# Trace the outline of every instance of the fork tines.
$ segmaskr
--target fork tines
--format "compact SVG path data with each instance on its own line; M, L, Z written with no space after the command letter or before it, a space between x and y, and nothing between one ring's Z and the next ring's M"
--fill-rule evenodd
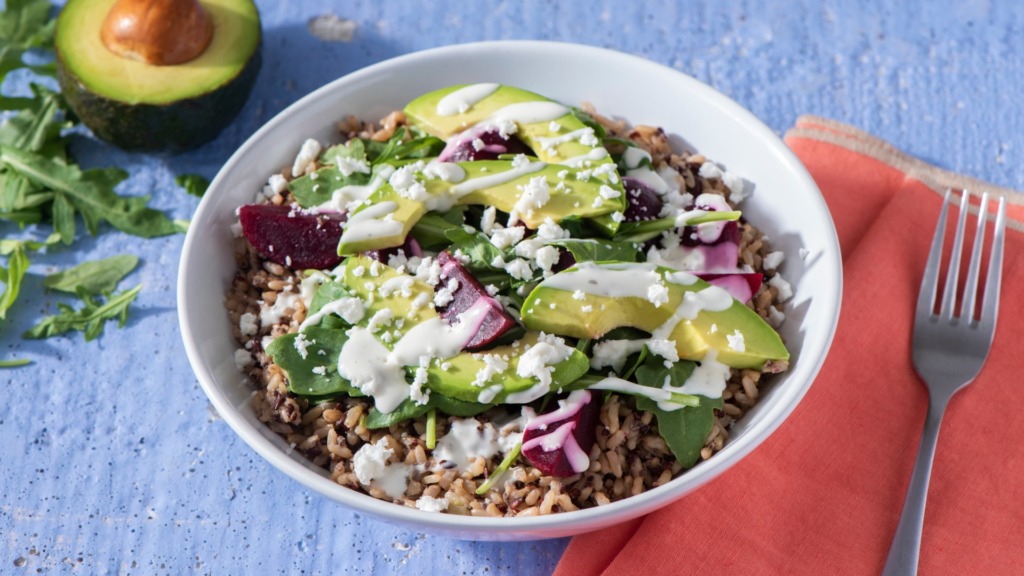
M970 204L970 193L966 190L962 191L956 228L941 305L936 315L935 305L944 237L951 190L946 191L921 286L918 302L918 315L928 314L937 319L955 323L964 318L974 326L984 323L994 323L998 306L1005 228L1005 198L999 198L987 276L984 289L980 318L976 320L975 315L981 259L988 213L989 198L987 193L982 195L978 213L977 226L960 307L960 315L956 316L956 298L964 232Z

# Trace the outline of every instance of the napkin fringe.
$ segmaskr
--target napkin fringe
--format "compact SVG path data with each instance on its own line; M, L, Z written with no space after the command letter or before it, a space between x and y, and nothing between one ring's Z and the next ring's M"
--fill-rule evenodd
M1008 204L1024 207L1024 193L991 184L982 180L942 169L907 154L885 141L853 126L830 119L812 115L802 115L797 119L796 126L786 132L785 139L796 138L814 140L849 149L886 164L904 173L907 177L921 182L941 197L947 189L969 190L975 193L988 193L991 198L1004 197ZM1008 227L1024 232L1024 223L1011 217L1006 220ZM953 194L950 199L950 203L959 204L959 194ZM971 204L969 213L977 214L979 210L977 206ZM989 210L988 219L994 219L994 213Z

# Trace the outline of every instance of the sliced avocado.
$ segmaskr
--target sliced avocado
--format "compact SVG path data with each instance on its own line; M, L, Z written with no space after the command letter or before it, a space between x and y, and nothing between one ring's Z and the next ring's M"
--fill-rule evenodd
M534 151L535 155L543 162L561 164L575 160L583 164L570 170L590 169L602 172L602 166L615 163L599 141L581 137L589 128L569 108L535 93L505 85L453 85L423 95L406 105L405 113L411 124L446 140L480 123L496 123L500 117L516 123L515 135ZM626 200L620 177L614 169L596 176L621 195L606 202L613 209L603 213L625 212ZM607 216L594 221L610 234L617 230L618 222ZM468 92L487 95L474 102L475 98L458 98ZM452 98L469 106L459 113L460 106L451 106ZM532 103L538 104L532 110L527 107Z
M517 169L513 162L500 160L457 163L464 176L456 181L426 178L420 172L416 180L425 187L421 194L400 193L389 183L383 185L370 195L369 202L353 212L349 219L339 245L339 254L350 254L402 245L409 231L428 210L445 209L448 205L491 205L504 212L512 212L520 198L534 179L542 176L547 186L548 201L541 206L519 214L519 218L530 228L538 228L548 217L557 222L572 215L593 216L609 213L614 207L601 191L608 185L595 176L580 180L571 170L556 164L531 163L530 167ZM519 170L514 177L502 178L500 174ZM473 186L474 182L481 183L494 182L489 185Z
M510 394L526 392L539 383L536 378L517 376L518 362L524 351L538 342L538 332L528 332L523 338L511 345L500 346L481 353L463 353L444 362L434 363L427 369L428 375L427 387L448 397L471 402L494 403L504 403ZM568 386L587 372L589 368L589 361L585 354L574 349L569 357L554 367L550 389L556 391ZM507 362L507 368L480 385L474 383L479 373L488 367L484 359L485 355L495 355ZM492 386L499 386L501 391L495 392Z
M517 376L518 360L527 348L538 343L539 333L528 333L516 343L479 353L461 352L453 357L432 363L428 370L427 387L451 398L478 403L486 387L498 385L501 391L483 397L485 404L503 401L510 394L526 391L538 383L537 378ZM425 283L410 278L401 289L392 291L387 297L380 294L380 286L396 287L401 275L394 269L365 256L353 256L346 261L343 281L351 292L366 303L366 313L359 325L366 326L377 312L386 308L391 310L394 318L403 318L402 334L419 323L438 316L432 305L416 306L414 302L433 297L433 289ZM569 357L554 366L551 389L556 390L571 383L587 372L590 363L585 355L574 349ZM508 362L508 368L495 375L482 386L474 385L478 372L485 367L484 355L497 354ZM386 347L393 348L394 342L381 340Z
M57 58L57 74L62 92L72 109L96 135L127 150L178 151L192 148L212 139L228 125L242 108L255 82L261 61L260 53L261 31L259 15L252 0L202 0L201 5L212 22L212 35L207 46L197 57L179 64L156 65L143 60L122 56L109 49L101 37L101 30L116 0L68 0L58 17L54 39ZM190 28L175 23L175 35L182 36L192 33Z
M598 338L617 327L633 327L653 333L671 321L671 331L665 338L674 341L680 359L701 361L709 349L715 350L719 362L735 368L761 368L768 360L788 360L789 354L777 333L756 313L735 299L723 310L700 309L692 320L675 316L688 293L698 293L706 289L721 290L696 277L667 268L635 263L585 263L545 279L527 297L522 307L522 319L527 329L580 338ZM643 295L655 283L665 287L659 306Z

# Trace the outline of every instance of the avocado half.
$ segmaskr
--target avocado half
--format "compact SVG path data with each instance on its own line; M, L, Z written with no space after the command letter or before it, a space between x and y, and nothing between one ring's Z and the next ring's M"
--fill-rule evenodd
M58 18L55 34L58 81L69 106L97 136L127 150L150 151L181 151L196 147L216 137L239 113L254 85L261 63L261 27L258 12L252 0L201 0L213 22L214 31L210 45L196 58L183 64L159 66L122 57L109 50L101 40L100 31L106 16L116 0L68 0Z

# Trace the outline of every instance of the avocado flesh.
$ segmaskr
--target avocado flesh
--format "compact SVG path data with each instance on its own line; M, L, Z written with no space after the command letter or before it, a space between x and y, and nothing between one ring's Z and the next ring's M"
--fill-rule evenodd
M687 292L696 292L711 287L707 282L694 278L691 284L674 283L667 276L677 271L662 267L648 267L664 277L669 299L658 307L646 298L631 296L614 297L588 294L581 300L574 298L574 291L553 287L557 274L538 284L525 300L522 309L522 320L527 329L547 332L570 337L596 339L617 327L634 327L651 333L671 319ZM788 360L789 354L777 333L755 312L734 298L731 306L723 311L700 310L692 320L680 320L674 327L667 339L674 341L680 359L701 361L710 349L717 352L717 361L732 367L760 369L769 360ZM743 335L743 351L734 350L727 339L737 331ZM624 269L622 264L603 263L594 266L611 270ZM577 266L558 274L577 272ZM589 311L582 310L589 305Z
M480 205L493 206L504 212L511 212L522 192L519 188L527 185L533 178L544 177L548 183L550 198L546 204L530 213L520 215L520 219L530 228L537 229L548 217L557 222L571 215L592 216L609 213L613 209L600 194L601 187L607 184L594 176L581 181L571 172L563 179L558 176L566 167L549 164L540 169L517 177L509 181L448 199L456 205ZM339 244L339 254L350 254L402 245L411 228L428 210L430 200L418 201L399 194L390 184L384 184L369 196L369 203L354 211ZM476 178L494 176L513 169L512 162L499 160L458 163L467 176L459 182L447 182L440 180L422 180L429 196L439 197L449 194L453 187ZM360 231L360 212L393 201L395 208L390 219L401 224L401 228L378 223L370 224ZM378 233L367 237L362 230L370 230ZM603 201L595 209L594 202L599 199ZM555 190L559 184L564 184L564 190ZM379 221L386 216L378 216L373 219Z
M486 403L502 402L509 394L527 390L538 383L533 377L521 377L516 374L518 360L527 347L537 342L538 333L528 333L515 345L502 346L480 353L462 352L441 362L432 362L428 370L427 387L443 395L465 401L478 402L482 391L489 386L500 385L503 389ZM413 302L418 295L427 294L431 299L435 291L428 284L416 280L411 283L409 296L403 296L398 290L385 297L379 294L380 286L399 276L398 271L366 256L352 256L345 261L343 281L352 293L365 302L365 316L357 325L365 327L374 314L385 308L391 309L395 318L403 318L404 322L400 330L403 334L413 327L438 315L435 309L429 305L414 309ZM582 376L590 368L587 356L574 349L572 355L564 361L554 366L551 388L557 390ZM508 358L508 368L490 379L483 387L474 385L477 373L485 367L483 355L496 354ZM393 349L393 342L380 341L389 349ZM377 275L371 274L371 267L376 269Z
M446 140L470 127L487 120L496 112L509 105L533 102L553 102L543 96L517 88L503 85L488 96L475 103L464 112L444 117L437 112L438 104L443 98L468 85L456 85L425 94L409 103L404 111L411 124L419 127L428 133ZM553 138L583 129L587 126L570 111L553 121L561 127L556 133L551 130L552 120L530 123L517 123L517 136L534 151L535 155L543 162L558 164L574 158L578 158L602 148L600 144L596 147L583 144L576 138L547 148L542 145L545 138ZM605 184L621 193L618 198L606 200L610 208L605 214L617 211L624 212L626 208L626 199L620 178L616 173L614 177L603 175L598 176ZM618 229L618 223L606 216L593 220L596 224L611 235ZM591 160L585 166L569 169L574 172L581 168L596 169L605 164L615 164L606 153L603 158Z
M213 21L214 33L209 46L194 60L179 65L157 66L119 56L107 49L100 39L100 30L107 13L116 0L69 0L58 17L54 42L57 55L58 80L63 94L74 111L96 135L125 149L178 151L194 147L213 138L230 123L243 106L255 82L261 63L260 50L261 34L259 17L252 0L204 0L203 5Z

